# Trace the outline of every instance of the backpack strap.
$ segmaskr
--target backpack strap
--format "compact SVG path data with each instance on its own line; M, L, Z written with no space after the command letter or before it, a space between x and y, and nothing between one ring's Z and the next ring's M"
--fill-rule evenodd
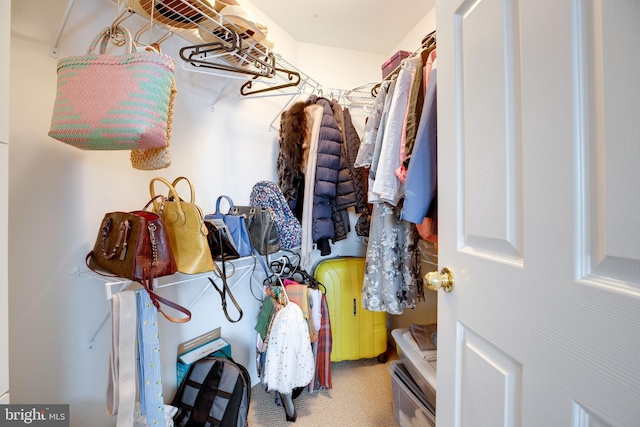
M224 365L221 361L215 360L205 379L201 385L196 399L194 405L188 425L190 427L204 427L207 422L210 422L210 410L214 403L216 396L220 393L219 386L223 373ZM215 421L210 423L213 427L219 425L220 420ZM223 414L226 409L226 402L221 408Z
M182 381L172 401L171 405L179 409L173 418L174 425L179 426L183 425L183 421L190 414L193 409L193 407L189 405L182 401L184 396L186 385L187 387L188 380L192 372L196 365L196 363L192 363L189 367L187 372Z

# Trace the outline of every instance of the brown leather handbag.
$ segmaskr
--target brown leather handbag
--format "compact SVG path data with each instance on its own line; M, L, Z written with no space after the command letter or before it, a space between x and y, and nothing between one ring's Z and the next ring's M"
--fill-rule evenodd
M86 255L86 263L89 268L98 274L111 277L119 277L138 282L143 285L149 294L154 306L170 321L180 323L190 320L191 314L188 310L158 295L153 288L154 278L174 274L178 270L170 245L169 237L163 221L158 214L146 210L153 201L152 199L142 210L130 212L112 212L105 214L93 250ZM185 314L187 317L177 318L166 314L160 307L161 303ZM164 199L163 195L157 198Z
M157 277L173 274L177 271L176 264L171 249L168 235L163 222L158 214L142 210L131 212L109 212L104 217L93 249L87 256L88 266L93 270L102 270L119 277L125 278L142 283L148 279L150 274Z

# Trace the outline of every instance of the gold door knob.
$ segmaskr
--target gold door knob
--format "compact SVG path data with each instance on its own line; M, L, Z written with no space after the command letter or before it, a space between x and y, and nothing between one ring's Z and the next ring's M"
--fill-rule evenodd
M425 281L429 290L436 291L442 288L446 292L452 292L455 286L455 280L453 272L447 267L443 267L440 273L436 271L431 272L427 273L424 277L424 281Z

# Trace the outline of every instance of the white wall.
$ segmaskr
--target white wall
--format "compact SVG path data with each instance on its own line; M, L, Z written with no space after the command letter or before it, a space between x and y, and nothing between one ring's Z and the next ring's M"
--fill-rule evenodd
M436 11L434 7L416 26L408 31L406 35L389 54L389 56L399 50L403 50L413 52L419 48L422 40L425 36L436 29Z
M198 204L207 212L213 212L217 195L228 194L239 204L247 204L251 186L258 180L276 180L277 132L268 128L288 100L283 97L239 99L239 82L232 82L211 110L211 102L224 81L217 77L187 72L179 66L176 71L178 90L172 136L173 165L164 171L146 172L131 169L128 152L84 152L47 137L56 89L56 60L47 55L68 1L64 0L17 0L12 2L11 68L11 116L9 190L9 272L10 360L12 403L70 403L72 427L111 426L115 422L106 416L105 405L110 329L108 324L98 333L93 351L87 346L109 309L101 281L69 273L84 269L84 259L95 240L100 221L106 211L140 209L149 199L148 183L153 176L188 176L195 186ZM174 362L178 343L221 325L223 335L231 341L235 358L255 373L253 358L254 324L259 303L250 294L249 283L241 283L233 290L245 313L242 322L231 326L221 313L219 296L210 289L193 307L194 319L186 325L175 325L161 319L162 358L166 401L173 397L175 382ZM300 44L265 19L270 28L270 35L279 53L320 82L330 87L347 88L379 78L379 66L387 58ZM77 0L59 47L61 57L83 53L97 32L111 23L116 9L112 0ZM208 281L202 280L162 291L163 295L186 306ZM334 246L334 254L359 255L365 248L353 238ZM177 59L181 41L174 37L162 44L165 52ZM352 110L358 131L363 129L365 113ZM136 16L124 23L134 31L143 22Z

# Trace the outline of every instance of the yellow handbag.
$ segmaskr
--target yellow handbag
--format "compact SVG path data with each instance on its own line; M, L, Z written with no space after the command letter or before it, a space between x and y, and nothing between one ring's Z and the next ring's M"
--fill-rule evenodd
M195 203L195 193L192 183L185 177L179 177L172 183L161 177L151 179L150 186L150 194L154 201L154 211L163 218L178 271L187 274L193 274L214 271L217 267L212 258L207 238L208 230L204 221L202 211ZM186 181L190 188L190 202L185 202L178 194L175 188L177 183L182 180ZM155 182L161 182L169 188L169 193L164 203L156 201Z

